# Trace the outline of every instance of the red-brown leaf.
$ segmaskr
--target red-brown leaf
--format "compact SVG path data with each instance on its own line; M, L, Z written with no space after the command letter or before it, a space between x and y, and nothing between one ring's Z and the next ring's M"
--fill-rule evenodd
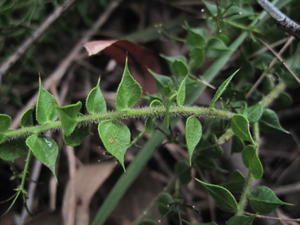
M160 73L160 64L157 56L149 49L142 46L126 40L101 40L97 41L93 41L85 43L84 46L90 57L91 56L102 52L110 56L118 62L118 63L123 64L125 61L126 57L128 57L128 63L131 69L132 74L135 76L136 80L140 83L143 88L144 92L149 93L155 93L157 89L153 77L149 74L148 69Z

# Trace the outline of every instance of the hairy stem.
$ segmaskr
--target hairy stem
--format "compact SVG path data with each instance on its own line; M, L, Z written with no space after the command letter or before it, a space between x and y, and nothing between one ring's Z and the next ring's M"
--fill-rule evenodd
M240 200L238 204L238 211L236 213L237 216L240 216L244 214L244 211L246 207L247 203L247 197L251 189L251 185L254 178L253 177L251 173L249 172L247 177L246 180L243 191L242 192Z
M251 190L252 182L254 179L252 175L249 170L249 172L245 182L243 191L242 192L240 200L238 204L238 210L236 214L238 216L243 215L248 201L247 202L247 197L249 193ZM257 144L257 155L259 150L260 134L259 129L259 125L256 121L256 123L254 123L254 137L255 141Z
M152 117L150 116L159 117L166 115L166 107L146 107L144 108L138 108L130 109L122 111L116 111L96 114L84 115L77 118L78 124L87 124L97 122L101 120L112 119L126 119L140 117ZM229 119L233 117L234 113L222 110L211 108L197 107L179 106L181 107L173 106L168 108L168 113L174 116L187 116L191 115L208 117L217 118ZM61 129L62 125L60 121L56 121L41 125L28 127L24 127L19 129L9 130L4 134L6 139L7 140L12 139L19 136L24 136L32 134L38 134L49 130L56 129Z
M27 174L29 171L29 167L31 159L32 153L31 155L31 151L28 151L27 156L25 160L25 163L21 178L21 182L16 189L16 193L12 200L12 201L9 206L6 210L0 217L3 216L9 212L15 204L18 198L23 194L25 194L25 187Z
M274 87L272 91L261 100L260 103L261 104L265 107L269 106L285 89L286 87L285 83L282 80L278 85Z

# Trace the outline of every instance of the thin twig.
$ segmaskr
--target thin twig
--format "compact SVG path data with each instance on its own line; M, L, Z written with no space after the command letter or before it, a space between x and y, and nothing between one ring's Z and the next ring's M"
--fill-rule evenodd
M62 15L62 13L66 11L76 0L66 0L63 4L56 8L53 13L50 14L44 21L34 32L26 41L22 43L10 57L0 65L0 83L1 85L3 75L7 72L14 63L19 60L19 59L29 48L50 26L54 22Z
M41 162L35 159L34 162L34 166L33 166L31 174L30 179L31 182L29 183L27 198L25 203L27 207L23 207L21 214L21 215L15 217L15 219L16 225L23 225L28 215L28 209L32 211L33 201L37 185L37 181L39 177L41 170L42 165Z
M279 220L281 221L279 222L283 225L299 225L299 223L294 221L285 221L284 219L292 219L289 216L285 215L285 213L279 208L277 208L275 212L276 212L276 216L283 219Z
M278 187L273 189L274 192L278 195L286 194L290 194L296 192L300 192L300 182L295 183L291 184L290 184L283 186Z
M71 225L75 224L76 201L75 185L76 167L76 156L75 156L73 147L69 146L66 146L66 153L68 161L69 167L69 188L65 190L69 191L68 195L69 197L66 202L63 203L68 205L67 206L62 208L66 210L63 213L64 220L64 224L67 225Z
M261 83L268 73L268 72L265 71L258 79L251 88L246 95L246 98L248 98L259 85ZM294 39L294 38L292 35L287 41L283 47L282 47L278 53L278 54L280 57L283 53L288 47L292 42ZM273 59L269 65L268 68L272 68L275 63L277 59L275 58L273 58Z
M285 43L286 43L289 38L287 37L270 44L270 46L273 48L275 48ZM261 48L255 52L251 55L248 57L252 59L253 58L262 54L268 50L266 47L262 47L264 48Z
M267 0L257 0L257 1L262 8L279 24L282 28L290 34L299 39L300 39L300 25L290 18L283 13L274 5Z
M300 222L300 218L294 218L296 219L290 218L284 218L269 216L262 215L250 213L249 212L245 212L246 215L250 215L250 216L254 215L256 218L267 219L273 220L284 221L296 222Z
M208 82L202 79L201 79L198 77L192 74L188 74L188 76L195 80L196 80L200 83L214 90L216 90L216 87L214 86Z
M266 46L269 50L278 60L286 69L294 78L300 85L300 80L293 70L289 67L278 53L271 47L270 46L270 45L261 39L259 38L257 38L262 44Z
M63 76L72 63L72 62L76 60L77 56L80 52L84 43L91 39L94 34L98 32L100 27L104 25L104 24L107 20L116 7L119 5L122 0L117 0L115 1L111 1L104 12L101 15L94 24L91 29L86 32L86 33L78 42L73 48L68 55L58 66L53 73L49 75L49 78L43 83L44 88L48 89L54 82L58 82ZM21 117L26 109L33 105L34 105L37 95L36 93L30 100L29 100L20 112L16 115L15 119L12 124L12 128L16 128L18 125L21 118Z

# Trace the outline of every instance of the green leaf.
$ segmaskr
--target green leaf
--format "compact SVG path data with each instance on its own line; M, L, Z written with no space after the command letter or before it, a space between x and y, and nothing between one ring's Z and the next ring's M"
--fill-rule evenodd
M32 152L34 156L46 166L50 169L54 176L56 176L55 167L58 154L58 146L54 140L52 138L48 137L38 137L37 135L33 134L26 139L26 144Z
M215 105L218 100L226 89L233 78L237 73L240 70L236 70L233 74L228 77L219 87L216 92L213 98L210 103L210 107L215 107Z
M279 206L287 205L291 205L291 204L280 200L273 191L269 188L265 186L259 186L256 190L249 195L248 198L249 199L251 208L258 213L265 214L267 214L271 212L276 208Z
M11 122L11 117L9 115L5 114L0 114L0 132L2 133L8 130L10 126Z
M232 172L226 180L226 181L223 182L222 185L224 187L232 192L239 193L241 193L244 187L245 182L245 178L239 171L236 171Z
M200 68L204 61L205 57L205 50L206 49L197 47L190 50L189 55L190 58L189 63L189 67L192 69L190 69L192 72Z
M184 105L185 101L186 93L186 83L187 75L181 82L179 86L176 98L177 104L179 106L180 106Z
M217 8L216 4L213 4L207 1L203 1L204 5L208 11L210 15L214 17L217 16L218 9Z
M34 112L33 108L28 108L23 114L21 118L21 119L20 123L21 127L26 127L33 126L34 122L33 124L33 112Z
M236 135L241 139L244 141L248 141L253 143L254 142L251 135L249 127L249 122L247 119L247 118L240 114L236 114L238 115L234 115L231 121L231 127L235 135Z
M105 100L100 88L100 79L99 79L96 86L93 88L92 88L87 97L86 102L86 106L87 112L91 114L107 112L107 108Z
M124 162L124 158L126 151L130 144L131 135L130 131L126 125L119 121L115 120L104 120L106 121L101 121L98 126L98 131L100 138L102 141L106 150L116 158L120 163L124 170L125 170Z
M242 157L245 165L249 170L253 176L254 178L258 179L262 177L263 175L263 167L261 162L257 153L257 147L253 145L249 145L245 147L242 152Z
M176 75L182 76L186 76L188 73L188 69L185 61L177 59L172 62L171 67L172 72Z
M240 216L235 216L231 217L227 222L226 220L226 225L252 225L253 222L255 218L255 215L249 216L242 215Z
M148 117L145 121L144 125L145 127L145 132L149 133L153 133L155 130L155 118L153 117Z
M289 106L293 104L293 99L290 94L289 94L286 92L282 92L276 100L275 102L274 100L274 105L276 106L274 106L277 110L278 108L280 109L284 109Z
M170 194L166 192L161 192L163 193L160 193L157 200L158 204L158 208L161 215L165 215L169 213L174 210L173 209L172 204L174 203L174 199L173 198Z
M192 177L191 174L191 168L187 162L186 160L182 160L178 162L177 162L175 166L175 173L176 175L179 179L182 184L186 184L189 183Z
M117 90L116 99L116 109L119 111L131 108L132 107L139 101L142 95L142 89L138 82L134 79L130 72L128 68L127 59L126 60L125 67L123 73L122 78Z
M265 109L263 113L262 117L260 121L262 124L268 127L270 127L279 131L281 131L288 134L290 133L282 127L279 121L279 119L277 115L273 110L269 109Z
M63 138L65 144L71 146L75 147L81 144L84 138L89 135L89 128L88 126L84 126L80 127L77 126L73 132L68 136L64 135Z
M17 140L10 141L0 144L0 159L8 161L13 161L17 159L26 155L27 149L24 139L15 139Z
M209 48L209 50L213 50L217 52L221 52L228 51L231 49L227 47L224 41L220 38L219 38L214 37L210 39L207 44L207 48Z
M204 48L206 43L204 30L203 29L193 28L188 28L188 32L186 40L188 46L192 49L196 48L200 48L202 49Z
M161 55L161 57L165 59L169 64L171 67L172 70L172 65L176 60L181 61L185 63L186 63L186 59L185 56L181 55L175 56L171 56Z
M55 98L45 89L41 86L41 80L40 83L36 108L36 119L38 122L38 123L42 125L52 121L56 120L57 116L57 113L56 108L57 104Z
M263 114L264 110L263 106L261 104L257 104L252 106L248 108L247 107L246 114L247 114L247 118L249 121L250 122L254 122L252 123L259 121L259 120Z
M233 136L232 140L231 153L235 153L242 152L243 148L244 150L245 145L243 141L237 136L235 136L237 135Z
M195 149L195 148L200 141L202 136L202 126L199 120L194 116L191 116L186 120L185 137L188 150L189 158L189 164L191 165L193 153Z
M82 104L79 100L77 103L64 106L58 106L57 109L58 110L61 121L62 126L64 131L64 134L67 136L71 134L73 132L77 125L77 117L80 111Z
M169 95L171 92L174 85L174 83L171 77L164 75L158 74L150 70L149 71L155 80L158 88L159 92L165 95Z
M229 211L230 212L235 211L233 212L237 211L238 207L238 204L235 198L229 190L221 186L212 184L209 184L198 179L196 179L209 193L214 199L217 206L221 209L225 211Z
M155 99L152 101L151 100L150 107L156 107L163 106L163 102L159 101L161 100Z
M232 108L233 111L238 113L241 114L245 114L245 112L247 108L247 102L245 101L233 101L229 103L229 107Z

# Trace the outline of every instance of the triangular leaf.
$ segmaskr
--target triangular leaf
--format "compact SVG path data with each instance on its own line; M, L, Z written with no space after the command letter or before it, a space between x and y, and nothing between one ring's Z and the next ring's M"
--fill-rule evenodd
M87 97L86 102L86 108L88 112L88 113L92 114L106 112L107 110L107 108L106 103L100 88L100 79L99 79L96 86L93 88L92 88Z
M242 152L242 157L245 165L249 170L253 176L254 178L258 179L262 177L263 175L263 167L261 162L257 153L257 147L253 145L249 145L245 147Z
M259 121L259 120L261 117L264 111L264 109L262 105L261 104L257 104L252 106L248 108L247 108L246 112L247 114L247 118L249 121L250 122L254 122L252 123Z
M229 51L230 49L221 38L218 38L214 37L210 39L207 44L207 48L210 50L214 50L220 52Z
M233 78L238 72L240 70L236 70L233 74L228 77L219 87L216 92L213 98L210 103L210 107L215 107L215 104L221 96L226 89L229 84Z
M188 69L185 61L177 59L172 62L171 67L172 72L176 75L182 76L186 76L188 72Z
M41 80L39 84L39 89L37 102L36 109L36 119L38 122L38 123L42 125L52 121L56 120L57 116L57 113L56 108L57 104L55 98L45 89L41 86Z
M46 166L50 169L54 176L56 176L55 168L58 152L58 146L57 144L52 138L48 137L38 137L37 135L33 134L26 139L26 144L32 152L34 156Z
M179 106L180 106L184 105L185 101L186 93L186 83L187 75L181 82L178 89L176 99L178 107Z
M204 48L196 47L189 51L189 58L190 56L189 65L190 69L192 72L200 68L204 61L205 57L205 50Z
M0 144L0 159L2 159L8 161L13 161L19 158L24 156L26 153L27 147L26 147L24 139L16 139L18 140L8 141L2 144Z
M160 193L157 199L158 205L158 209L161 215L165 215L171 212L174 208L172 208L172 204L174 203L174 199L173 198L170 194L166 192L161 192L163 193Z
M206 43L205 38L205 34L203 29L190 28L189 26L188 30L187 39L186 37L187 45L192 49L196 48L200 48L202 49L204 48Z
M102 141L107 151L111 154L119 161L125 171L124 161L124 158L126 151L129 146L131 137L131 135L130 131L126 125L119 121L115 120L104 120L106 121L101 121L98 126L98 131L100 138Z
M179 179L181 184L185 184L189 183L192 178L191 173L191 168L187 162L186 160L180 160L182 161L178 161L175 166L175 173L176 175Z
M249 195L248 198L249 199L251 208L257 212L263 214L267 214L271 212L276 208L279 206L286 205L291 205L291 204L280 200L273 191L269 188L265 186L259 186L256 190Z
M77 103L64 106L61 106L57 107L60 117L62 126L64 130L64 134L67 136L71 134L74 130L76 127L78 122L76 120L82 105L82 104L79 100Z
M245 145L243 141L244 140L241 140L238 136L234 135L232 139L231 149L231 153L235 153L242 152L242 149L243 151Z
M198 179L196 179L209 193L214 199L217 206L221 209L225 211L231 211L229 212L236 211L237 211L238 207L238 204L235 198L230 191L225 188L221 186L207 183L202 181Z
M151 75L152 75L155 80L156 81L159 92L164 94L167 95L171 92L174 85L174 83L171 77L164 75L156 73L150 70L149 71Z
M199 120L194 116L190 116L186 121L185 133L185 137L189 155L189 164L191 165L193 153L197 145L201 139L202 135L202 126Z
M217 15L218 10L216 4L212 4L211 2L207 1L203 1L204 5L205 6L207 10L211 17L212 15L213 17Z
M222 184L222 186L226 188L232 192L238 193L242 192L242 191L244 187L245 181L245 177L238 171L233 171L229 176Z
M89 127L87 126L83 126L81 127L76 127L74 131L68 136L64 135L63 139L65 144L71 146L75 147L81 144L83 139L87 136L89 135Z
M28 108L23 114L21 118L20 124L22 128L23 127L33 126L34 122L33 124L33 108Z
M122 78L117 90L116 99L116 109L119 111L133 107L140 99L142 95L142 91L141 87L138 82L134 79L129 70L127 61L126 59L125 67L123 73Z
M280 123L279 119L277 115L273 110L269 109L265 109L263 113L262 117L260 121L262 124L266 126L286 133L289 134L289 132L282 127Z
M0 114L0 131L1 133L7 131L9 129L11 122L11 117L9 115L5 114Z
M235 135L236 135L241 139L244 141L248 141L253 143L254 142L251 135L249 127L249 122L247 119L247 118L240 114L237 114L236 116L235 114L231 120L231 127Z

